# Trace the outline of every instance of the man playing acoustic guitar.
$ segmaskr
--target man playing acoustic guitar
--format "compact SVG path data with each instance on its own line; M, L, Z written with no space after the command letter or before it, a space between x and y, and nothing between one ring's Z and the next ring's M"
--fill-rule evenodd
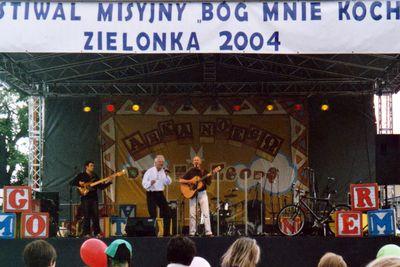
M99 213L98 208L98 202L97 189L103 190L111 184L111 179L113 178L111 175L110 179L106 179L106 180L90 189L85 195L81 195L81 208L83 215L83 236L88 237L91 235L90 226L91 220L93 224L93 228L94 236L100 237ZM85 171L77 175L77 176L74 180L73 185L78 187L83 185L88 182L95 182L99 180L99 178L94 172L94 168L95 166L93 161L87 161L84 166L85 167Z
M206 189L211 183L211 178L213 173L206 174L208 172L202 169L201 168L202 159L198 156L195 156L192 160L193 167L180 179L180 183L185 184L191 182L187 182L197 176L198 178L206 177L202 187L198 189L196 194L189 200L190 206L190 212L189 235L193 237L196 233L197 226L196 217L196 201L200 204L201 213L203 214L205 227L205 232L206 236L213 236L211 229L210 218L209 205L207 193Z

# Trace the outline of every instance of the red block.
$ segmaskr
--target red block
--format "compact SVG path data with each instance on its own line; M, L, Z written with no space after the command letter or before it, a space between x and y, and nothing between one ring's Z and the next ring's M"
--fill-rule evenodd
M379 209L379 200L378 185L375 183L369 183L365 184L351 184L350 186L351 202L352 210L359 211L363 211L374 210Z
M336 233L336 237L362 237L363 231L362 216L362 212L356 211L337 211L336 214L336 222L335 220L337 232Z
M16 213L21 212L30 212L32 208L32 199L31 195L32 195L31 187L27 186L6 186L3 188L4 192L4 206L3 208L4 212L12 212Z
M49 234L49 214L47 213L22 213L21 220L21 237L24 238L48 238Z

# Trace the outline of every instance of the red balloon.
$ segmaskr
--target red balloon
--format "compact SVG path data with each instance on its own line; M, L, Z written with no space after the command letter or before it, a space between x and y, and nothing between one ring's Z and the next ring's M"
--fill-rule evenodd
M80 251L80 255L82 260L87 266L92 267L107 267L107 257L105 253L107 246L104 242L98 239L92 238L87 240L81 245Z

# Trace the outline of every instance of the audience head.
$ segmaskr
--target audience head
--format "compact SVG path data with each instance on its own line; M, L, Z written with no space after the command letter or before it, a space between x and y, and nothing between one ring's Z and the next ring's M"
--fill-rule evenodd
M168 263L176 263L188 266L190 266L191 263L196 253L196 247L194 242L190 239L186 237L178 236L172 238L169 242L167 246L167 259Z
M322 256L318 264L318 267L347 267L347 265L342 256L338 255L334 253L328 252Z
M384 257L389 256L400 257L400 247L394 244L388 244L382 247L381 247L377 253L376 258Z
M400 267L400 257L387 256L383 256L383 257L378 258L373 261L366 266L368 267Z
M105 252L107 256L108 267L126 267L130 266L131 261L132 257L132 247L130 243L126 241L121 239L117 239L112 242L107 248Z
M260 249L255 239L243 237L238 239L233 243L222 257L222 261L221 266L224 267L254 267L259 262L260 258Z
M24 262L27 267L52 267L56 266L56 262L57 256L56 252L53 246L49 243L43 240L38 240L31 242L25 246L23 253Z

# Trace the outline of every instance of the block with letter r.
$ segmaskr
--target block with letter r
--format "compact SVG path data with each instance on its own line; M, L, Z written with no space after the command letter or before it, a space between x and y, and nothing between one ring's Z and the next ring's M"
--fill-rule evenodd
M116 217L112 217L111 220L111 236L122 236L126 234L125 229L125 227L127 223L127 218Z
M0 239L13 239L15 238L16 226L16 214L10 213L0 213Z
M136 205L121 205L119 206L120 212L120 217L125 218L129 218L136 217Z
M368 183L364 184L350 184L351 204L352 210L357 211L362 211L377 210L379 207L379 198L378 185L375 183Z
M382 210L368 211L368 231L370 236L390 236L395 235L396 231L396 219L395 210L393 209L380 209Z

